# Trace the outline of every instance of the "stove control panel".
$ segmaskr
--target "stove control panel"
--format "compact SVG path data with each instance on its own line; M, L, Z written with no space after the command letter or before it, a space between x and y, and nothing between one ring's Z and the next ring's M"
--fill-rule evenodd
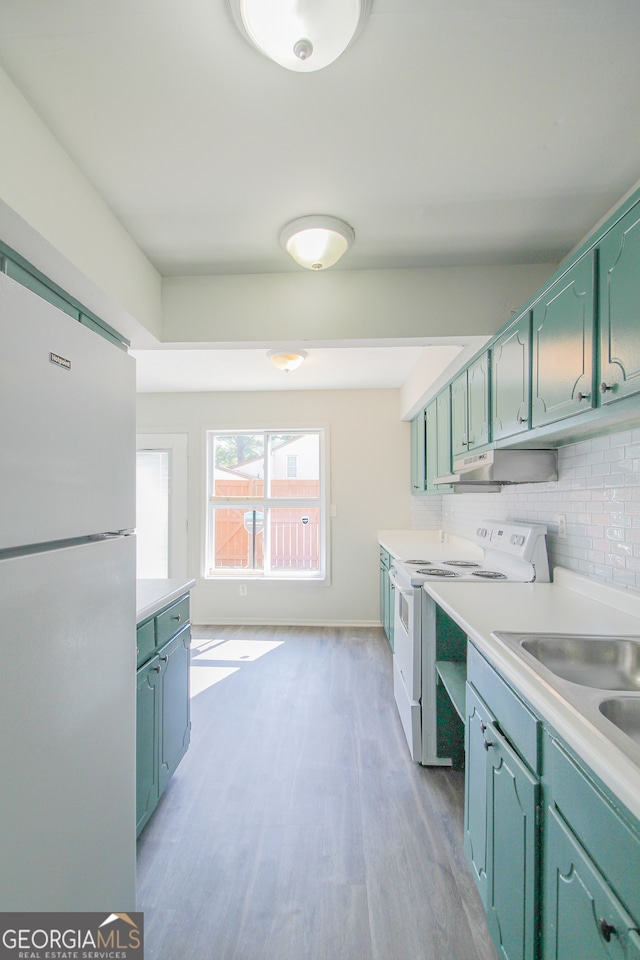
M548 528L543 524L518 522L514 521L484 521L476 530L476 541L489 549L530 561L536 551L538 541L544 538Z

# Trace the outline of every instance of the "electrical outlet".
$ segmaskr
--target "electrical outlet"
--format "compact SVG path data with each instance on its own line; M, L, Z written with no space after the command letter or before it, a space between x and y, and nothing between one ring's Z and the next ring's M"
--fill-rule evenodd
M557 523L557 536L563 539L567 537L566 518L566 515L556 515L555 520L556 525Z
M238 592L240 596L247 596L247 585L245 584L240 584L238 588Z
M445 531L440 529L439 534L439 542L442 543L446 543L447 541L447 535Z

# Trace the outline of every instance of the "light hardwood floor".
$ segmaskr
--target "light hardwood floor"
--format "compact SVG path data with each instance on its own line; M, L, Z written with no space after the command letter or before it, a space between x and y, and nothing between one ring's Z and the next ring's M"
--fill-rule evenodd
M463 774L449 770L423 767L410 761L392 696L391 653L381 629L228 627L194 627L192 689L204 688L192 698L192 743L138 844L138 909L145 913L146 960L497 960L487 933L482 908L462 851Z

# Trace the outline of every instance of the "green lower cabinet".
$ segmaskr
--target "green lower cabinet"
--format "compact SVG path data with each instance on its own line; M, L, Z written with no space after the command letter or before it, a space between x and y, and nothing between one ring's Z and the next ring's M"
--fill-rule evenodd
M473 687L467 684L467 699L465 814L465 850L486 911L488 928L500 956L508 960L535 960L537 941L537 810L539 802L539 782L501 733L491 713Z
M506 960L640 960L640 822L623 805L469 642L467 661L467 697L464 846L486 912L487 925L499 955Z
M391 565L391 556L385 548L380 547L380 620L385 633L393 651L393 638L395 603L395 597L394 588L389 576L389 572Z
M489 723L485 732L484 745L489 766L487 807L488 837L488 882L487 921L489 930L500 955L507 960L534 960L536 952L537 884L537 811L540 787L538 778L533 775L493 724Z
M584 850L556 812L550 809L545 829L545 895L544 960L640 960L640 937L634 923Z
M488 882L487 878L488 860L487 796L488 770L486 752L484 748L484 735L489 723L489 712L472 687L467 683L467 714L465 736L465 799L464 844L465 852L483 903L486 909L488 901Z
M598 384L601 404L605 405L640 391L640 203L629 211L602 240L599 249L600 359Z
M137 670L136 766L136 815L137 835L141 832L155 809L170 779L188 748L190 739L190 704L189 689L190 643L189 598L185 596L153 617L138 625L138 658L142 657L155 636L156 644L151 656Z
M158 760L159 738L159 692L161 667L156 656L137 671L137 710L136 725L137 729L136 778L136 816L137 834L141 831L158 803L159 795L159 764Z
M190 741L190 709L189 686L190 648L190 629L186 627L158 653L162 668L160 690L160 739L159 762L159 790L161 795L187 749Z

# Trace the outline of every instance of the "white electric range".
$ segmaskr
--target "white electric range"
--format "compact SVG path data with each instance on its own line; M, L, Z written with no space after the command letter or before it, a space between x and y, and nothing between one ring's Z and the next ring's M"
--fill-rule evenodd
M422 587L428 581L495 583L550 581L546 543L547 528L543 524L490 520L481 522L468 542L459 541L449 550L446 543L434 545L431 557L394 559L389 574L394 586L394 649L393 661L394 695L412 759L427 765L451 765L451 757L438 756L436 702L436 678L437 640L435 603Z

